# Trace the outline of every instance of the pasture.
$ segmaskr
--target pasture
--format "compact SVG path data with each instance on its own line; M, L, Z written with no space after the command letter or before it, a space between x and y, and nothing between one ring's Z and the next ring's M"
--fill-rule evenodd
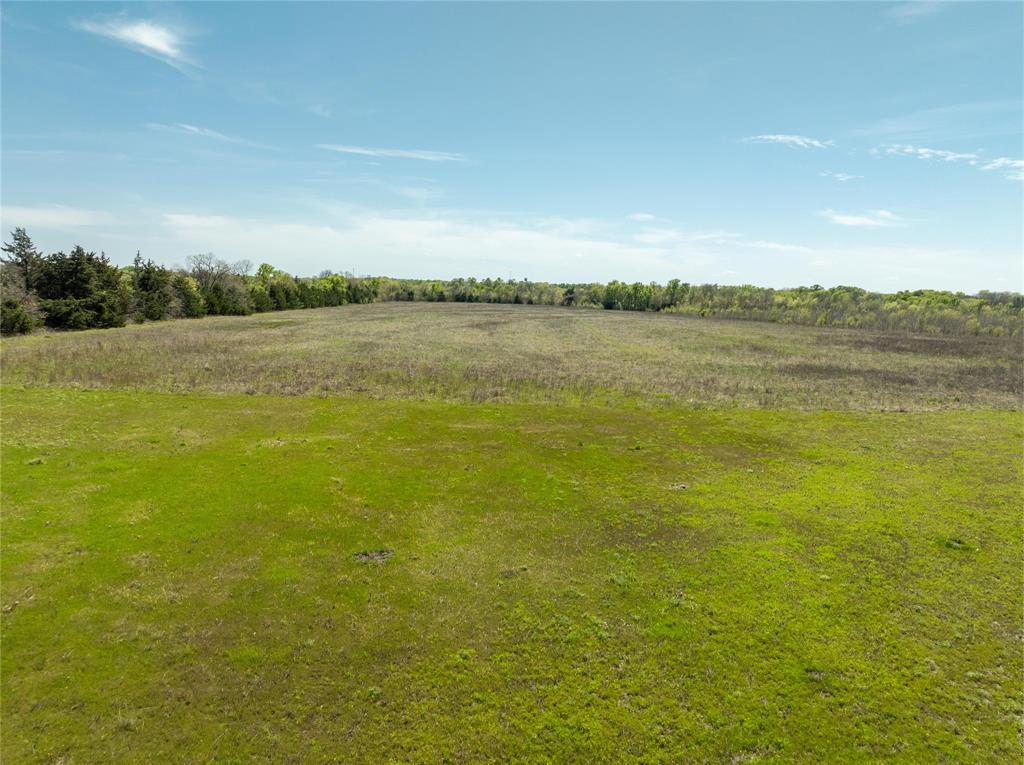
M2 757L10 763L79 763L874 762L1011 762L1021 757L1022 347L1014 340L895 335L654 315L535 307L389 303L4 339L2 343Z
M483 402L524 402L572 404L856 410L1019 409L1024 387L1021 371L1024 349L1019 338L889 334L754 322L706 320L676 315L514 305L468 305L441 303L386 303L329 309L134 325L115 332L50 333L10 339L4 342L4 379L7 383L168 391L363 397Z

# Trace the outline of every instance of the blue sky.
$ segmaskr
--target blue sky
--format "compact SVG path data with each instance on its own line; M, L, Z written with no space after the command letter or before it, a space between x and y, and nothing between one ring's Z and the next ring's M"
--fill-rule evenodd
M311 274L326 269L412 277L495 276L557 281L680 280L772 286L853 284L883 291L910 288L1022 290L1022 43L1024 8L1020 3L379 3L5 4L2 8L2 224L5 232L22 225L47 252L80 244L128 264L136 251L170 265L207 250L229 260L267 261L294 273Z

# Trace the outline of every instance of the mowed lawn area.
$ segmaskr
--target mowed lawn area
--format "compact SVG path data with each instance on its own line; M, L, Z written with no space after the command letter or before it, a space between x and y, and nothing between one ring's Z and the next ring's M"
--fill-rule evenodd
M1022 703L1022 485L1021 348L1016 340L913 337L652 315L512 306L391 304L158 324L2 341L2 758L5 763L100 763L853 762L1002 763L1020 761Z

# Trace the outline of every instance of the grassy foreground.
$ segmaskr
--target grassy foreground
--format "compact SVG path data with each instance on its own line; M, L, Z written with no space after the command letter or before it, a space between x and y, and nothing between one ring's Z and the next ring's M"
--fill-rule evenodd
M3 391L2 756L9 763L766 762L1012 762L1021 759L1021 418L1014 412L845 413L506 403L67 389L9 386ZM115 344L139 329L91 336Z

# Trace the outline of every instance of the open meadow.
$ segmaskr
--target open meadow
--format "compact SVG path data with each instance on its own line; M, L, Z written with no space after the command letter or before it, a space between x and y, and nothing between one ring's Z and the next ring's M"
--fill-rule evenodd
M261 315L133 325L115 332L47 333L4 341L5 383L178 392L254 393L313 396L336 395L477 402L581 403L603 405L860 410L1019 409L1024 390L1021 338L890 334L754 322L706 320L677 315L529 306L398 302L309 311L283 311Z
M1000 763L1020 761L1022 704L1022 349L1019 339L900 335L653 314L521 306L391 303L136 325L121 329L33 335L2 340L2 760L11 763L97 763L857 762Z

